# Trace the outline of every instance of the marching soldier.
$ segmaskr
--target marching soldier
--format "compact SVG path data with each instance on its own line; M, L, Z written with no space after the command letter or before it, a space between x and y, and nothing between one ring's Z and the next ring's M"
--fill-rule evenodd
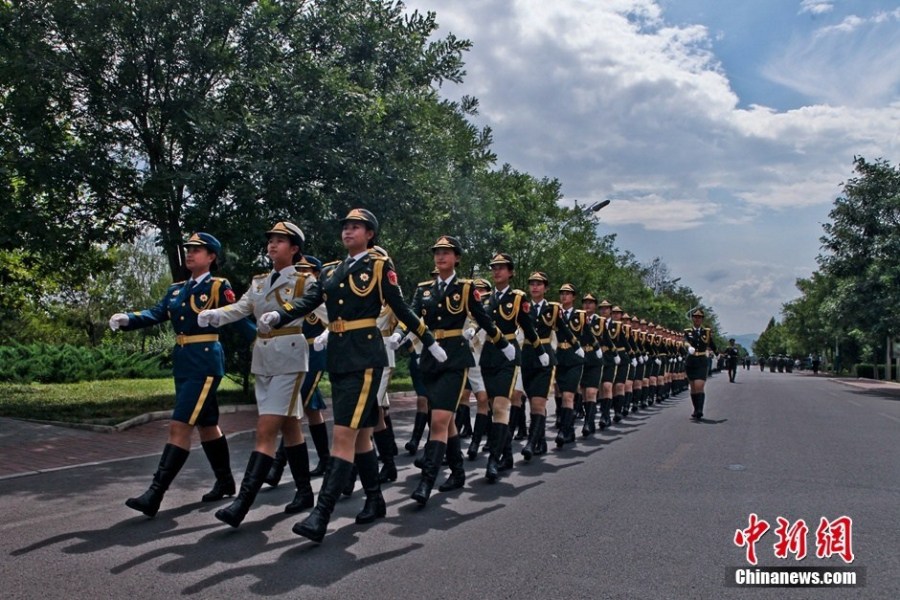
M314 312L304 318L302 324L302 333L308 344L308 368L301 387L299 396L302 402L302 407L318 459L317 466L310 471L310 477L323 476L329 453L328 431L323 412L327 408L318 386L325 368L326 355L325 340L326 323ZM267 485L278 486L287 462L283 438L271 468L265 480ZM323 268L321 261L314 256L306 255L295 266L297 272L308 277L318 277ZM317 345L316 338L320 338Z
M614 324L610 314L612 305L605 299L597 305L600 311L601 329L601 334L597 336L600 342L603 359L603 367L601 375L600 426L601 430L611 426L610 410L613 404L614 384L621 359L616 349L615 342L613 335L614 329Z
M630 359L627 352L627 333L626 326L622 319L624 312L620 307L614 306L611 310L611 320L610 334L614 344L614 351L619 360L614 381L613 402L615 412L614 421L619 423L625 415L625 388L631 366Z
M521 328L528 343L534 350L538 363L545 368L550 365L550 359L537 336L530 314L530 305L523 291L511 288L510 281L514 272L514 262L507 253L497 253L490 263L495 290L489 297L487 308L503 337L516 348L515 360L509 360L497 344L487 341L483 349L480 364L488 395L492 402L491 446L485 477L492 483L499 477L500 458L510 432L508 427L510 399L518 371L523 360L516 339L516 328Z
M476 330L470 322L470 326L463 334L469 339L476 365L468 370L467 381L476 397L476 414L470 442L467 452L469 460L475 460L479 451L482 438L487 433L491 420L489 414L489 399L480 365L480 361L485 341L484 331ZM485 308L489 309L492 296L491 285L487 280L479 278L475 280L474 284L480 295L480 300Z
M194 428L198 429L203 449L216 477L213 489L202 497L203 502L216 501L235 494L235 483L232 475L227 441L218 425L219 412L215 393L224 374L224 353L215 329L199 324L197 317L203 309L234 303L236 297L227 279L210 276L210 270L215 268L222 249L220 242L211 234L200 232L192 235L185 244L185 266L191 273L190 280L171 284L161 301L154 307L142 311L113 314L108 324L112 330L129 331L170 321L177 338L172 358L175 383L175 405L169 426L168 438L150 487L143 495L126 500L127 506L150 517L157 513L165 493L187 460L191 446L191 435ZM253 333L252 324L242 321L248 336Z
M425 445L424 462L421 478L412 498L422 505L427 504L445 455L452 474L439 490L448 491L462 487L466 481L460 440L454 418L466 378L467 369L474 366L474 357L464 334L466 321L470 315L484 332L488 341L499 349L508 361L515 360L515 348L500 332L480 301L480 294L471 281L458 278L456 272L462 253L462 246L455 237L443 235L431 248L438 273L437 278L418 284L412 304L413 313L421 317L447 355L447 360L439 363L429 355L423 355L419 365L428 393L431 417L429 441Z
M556 384L562 396L563 425L558 433L556 441L558 448L567 443L574 443L575 439L574 425L575 415L574 400L577 393L583 370L585 353L580 342L579 336L585 324L584 312L574 309L575 288L571 283L564 283L559 290L560 303L559 316L555 331L557 339L556 353L557 365L555 374ZM538 323L538 328L546 323L548 314L543 314ZM556 303L547 303L552 306ZM544 289L548 286L545 282Z
M575 327L571 327L579 340L585 355L580 384L585 406L585 419L581 434L586 437L596 432L597 399L603 367L603 353L599 336L603 336L602 322L596 313L597 301L593 294L587 293L582 298L582 316L583 324L578 333Z
M688 357L686 363L686 371L689 382L692 402L694 409L691 417L698 421L702 418L705 400L705 383L707 378L708 368L707 352L716 352L715 343L710 329L702 326L703 319L705 315L702 309L698 308L691 314L693 326L684 330L684 336L688 346Z
M316 506L307 518L293 527L293 532L316 542L322 542L335 505L356 464L366 496L364 508L356 517L357 524L365 524L386 516L386 506L380 488L378 462L371 440L372 431L377 422L377 385L387 361L384 342L375 322L386 301L399 320L415 333L438 362L446 360L446 354L427 329L404 303L396 274L385 259L372 256L369 251L378 232L378 221L369 210L353 209L341 221L343 243L349 256L332 270L326 271L304 296L286 303L279 310L263 314L257 323L264 332L305 316L324 303L329 314L328 369L332 387L334 422L333 447Z
M270 333L259 332L253 350L251 370L255 377L255 393L259 415L257 423L255 450L251 454L238 495L231 504L215 513L216 518L234 527L238 527L250 509L273 464L279 431L284 435L284 453L296 485L295 499L284 508L286 513L295 513L312 507L314 498L310 482L308 451L301 429L301 402L299 394L308 366L308 343L303 335L301 321L297 319ZM248 289L238 302L225 307L202 310L197 319L201 326L219 327L252 315L256 318L307 292L313 285L315 278L300 274L293 265L301 258L305 238L299 227L288 221L277 222L268 232L267 254L273 265L272 271L254 277ZM321 309L319 317L326 316Z

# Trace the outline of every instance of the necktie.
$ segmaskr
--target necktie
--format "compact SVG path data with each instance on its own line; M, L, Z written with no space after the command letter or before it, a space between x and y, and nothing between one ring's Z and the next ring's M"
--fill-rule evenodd
M270 280L270 287L272 286L279 277L280 273L276 271L272 273Z
M440 280L438 288L439 294L441 296L443 296L446 290L447 284L446 282Z
M194 279L189 279L187 284L185 288L185 294L189 294L192 290L196 283Z

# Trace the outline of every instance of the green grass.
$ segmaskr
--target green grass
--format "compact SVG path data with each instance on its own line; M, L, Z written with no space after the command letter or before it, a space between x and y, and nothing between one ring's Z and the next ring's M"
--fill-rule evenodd
M0 416L49 421L113 425L148 412L172 410L174 403L174 380L167 379L129 379L96 381L67 384L0 384ZM253 403L254 399L251 385L250 397L246 398L238 384L224 377L216 393L220 405ZM393 377L389 390L398 391L413 389L410 377ZM326 397L330 397L330 384L326 377L321 380L319 388Z

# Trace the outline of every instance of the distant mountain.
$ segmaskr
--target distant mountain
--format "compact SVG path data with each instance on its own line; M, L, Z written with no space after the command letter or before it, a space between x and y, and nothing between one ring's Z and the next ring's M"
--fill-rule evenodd
M734 337L736 344L741 346L746 349L748 353L753 354L753 344L759 337L759 333L753 333L749 334L732 335L726 336L726 339L731 339L729 338Z

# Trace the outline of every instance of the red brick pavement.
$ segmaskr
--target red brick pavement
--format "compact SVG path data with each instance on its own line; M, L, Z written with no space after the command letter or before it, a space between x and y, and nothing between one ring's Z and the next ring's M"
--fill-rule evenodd
M159 454L167 437L168 419L155 420L119 431L112 428L89 430L44 423L5 418L0 419L0 479L15 477L142 456ZM255 406L247 406L235 411L232 407L223 407L220 417L220 426L225 434L230 436L255 430L257 415ZM391 393L392 412L415 410L415 395L411 392Z

